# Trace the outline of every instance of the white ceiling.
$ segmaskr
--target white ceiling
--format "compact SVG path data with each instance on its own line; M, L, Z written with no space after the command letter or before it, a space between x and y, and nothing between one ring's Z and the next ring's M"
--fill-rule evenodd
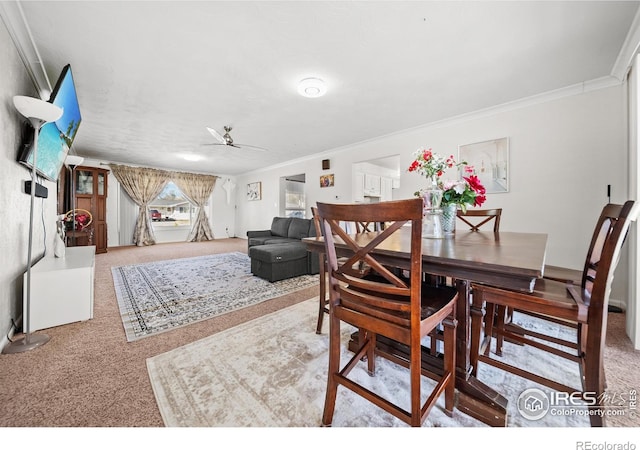
M80 155L106 161L217 174L238 174L504 103L611 75L638 8L638 2L557 2L317 1L193 1L126 1L23 1L21 5L52 85L65 64L71 63L83 119L72 151ZM267 152L206 145L216 142L204 127L211 127L223 133L223 125L232 125L234 142L268 148ZM322 77L329 85L326 96L315 99L302 98L296 92L297 81L311 75ZM200 162L187 162L179 156L188 152L204 157Z

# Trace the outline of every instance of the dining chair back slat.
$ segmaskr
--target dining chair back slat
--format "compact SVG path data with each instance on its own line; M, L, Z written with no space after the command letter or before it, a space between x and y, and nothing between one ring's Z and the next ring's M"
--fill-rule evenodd
M370 204L317 204L317 214L325 244L326 266L328 277L329 305L329 365L326 397L322 422L326 427L331 424L335 407L338 385L346 387L381 408L413 426L420 426L442 393L445 398L445 409L448 414L453 414L455 386L455 336L456 326L455 311L458 294L454 288L423 286L421 274L422 262L422 199L411 199ZM357 382L349 374L365 357L367 372L374 375L378 338L385 338L406 345L409 350L409 359L401 363L409 369L408 395L410 407L406 409ZM379 259L378 248L387 242L405 225L411 228L410 270L408 279L387 266ZM423 367L421 339L441 324L444 329L443 371L437 373L427 373ZM341 321L357 328L357 349L348 363L341 367ZM341 225L345 222L366 223L385 223L375 231L363 231L350 235ZM423 373L437 380L436 386L426 400L421 393L420 380Z
M467 209L466 211L458 210L457 213L457 218L469 226L471 231L477 231L484 225L493 220L493 231L498 232L500 227L500 223L502 208L497 208L493 209Z

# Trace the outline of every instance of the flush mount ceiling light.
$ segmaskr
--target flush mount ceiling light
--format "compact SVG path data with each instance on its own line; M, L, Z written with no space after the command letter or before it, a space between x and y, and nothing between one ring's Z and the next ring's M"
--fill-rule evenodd
M323 96L326 92L326 86L323 80L316 78L312 77L310 78L306 78L300 81L298 86L298 90L299 94L306 97L313 98Z
M203 158L202 156L193 154L184 154L180 156L185 160L195 162L202 160Z

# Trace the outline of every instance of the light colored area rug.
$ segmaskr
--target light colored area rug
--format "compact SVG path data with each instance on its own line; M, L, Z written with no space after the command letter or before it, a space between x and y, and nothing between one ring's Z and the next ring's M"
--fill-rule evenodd
M117 299L126 335L129 342L246 307L302 289L309 287L318 282L318 275L306 275L272 283L251 274L249 256L239 252L229 253L154 262L143 264L113 267L112 272Z
M317 317L317 299L312 299L146 360L155 396L165 424L171 427L320 427L326 386L328 340L326 319L323 335L314 334ZM521 416L516 409L516 400L520 392L536 384L484 365L479 378L509 398L509 426L555 427L588 426L588 418L581 416L546 416L542 420L530 421ZM333 427L405 427L404 423L344 388L339 387ZM363 362L350 373L388 398L404 398L408 388L407 370L382 359L378 359L376 377L368 377ZM443 413L444 401L442 397L423 426L434 427L486 427L482 423L456 410L452 419ZM578 382L577 373L563 360L558 367L536 356L540 365L546 365L559 376ZM519 357L531 361L531 356L520 347L513 346ZM345 325L343 330L344 342L353 329ZM424 386L430 389L434 382L425 379ZM343 354L343 364L349 353L346 349Z

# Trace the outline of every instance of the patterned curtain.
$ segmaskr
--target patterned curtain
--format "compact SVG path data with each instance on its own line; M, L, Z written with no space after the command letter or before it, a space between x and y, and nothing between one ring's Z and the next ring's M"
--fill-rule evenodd
M138 246L154 245L156 243L148 208L148 203L157 197L171 178L171 173L166 171L153 169L110 164L112 172L118 181L132 199L139 207L139 212L134 232L133 243Z
M214 238L204 206L211 195L218 177L210 175L206 175L178 172L172 172L172 180L178 187L189 201L196 205L198 212L189 235L186 241L195 242L210 240Z

